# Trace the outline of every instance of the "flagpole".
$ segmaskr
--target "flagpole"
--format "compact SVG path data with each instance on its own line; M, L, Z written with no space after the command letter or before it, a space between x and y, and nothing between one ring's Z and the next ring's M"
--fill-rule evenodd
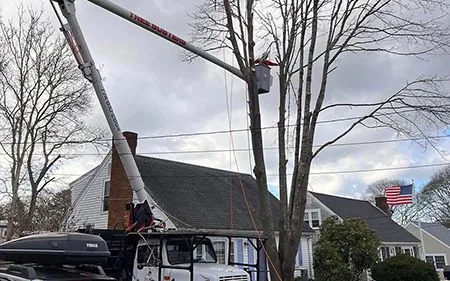
M421 243L422 251L421 255L419 250L420 258L421 260L425 261L425 248L423 239L423 235L422 230L420 217L419 213L419 209L418 196L417 197L418 192L417 192L415 187L414 180L412 180L414 196L416 207L417 217L419 230Z

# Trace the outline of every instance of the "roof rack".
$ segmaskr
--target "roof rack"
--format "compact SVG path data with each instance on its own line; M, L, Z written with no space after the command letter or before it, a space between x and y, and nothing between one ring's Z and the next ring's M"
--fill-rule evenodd
M88 264L105 264L110 254L106 243L100 236L80 233L70 233L58 232L56 233L49 233L32 235L9 241L0 245L0 260L11 261L17 263L25 263L48 264L54 265L63 264L69 265Z
M6 269L6 273L20 277L32 280L37 279L37 275L34 269L31 267L23 265L11 265Z

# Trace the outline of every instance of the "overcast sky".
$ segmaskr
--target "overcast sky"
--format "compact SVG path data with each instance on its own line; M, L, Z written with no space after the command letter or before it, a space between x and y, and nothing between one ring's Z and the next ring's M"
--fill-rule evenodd
M161 138L144 138L176 134L212 132L228 130L230 122L233 131L247 128L245 88L242 81L214 65L200 59L190 63L181 61L181 49L83 0L77 0L78 18L95 61L105 79L104 83L122 130L137 132L141 138L138 143L139 154L229 170L251 173L251 164L254 160L249 158L248 133L244 130L232 133L237 164L229 151L231 147L230 134L224 133L207 134L185 137ZM321 153L313 164L310 187L313 191L353 197L362 197L367 185L379 179L388 178L415 181L420 188L441 166L401 169L405 167L439 164L449 162L434 150L409 141L400 141L331 147ZM419 62L411 58L396 58L380 55L361 56L347 55L339 63L339 67L330 80L327 102L373 100L391 93L422 73L433 74L450 74L450 56L441 56ZM189 16L201 0L189 1L167 0L113 0L118 4L186 39L190 38ZM103 155L93 156L84 156L66 163L58 173L66 182L70 182L100 163ZM275 129L263 130L270 186L275 190L277 185L277 153L275 149L277 137ZM354 143L398 140L394 132L387 130L369 130L357 129L340 143ZM277 122L277 91L275 83L270 93L261 96L262 117L263 127L274 127ZM321 143L347 126L348 121L318 124L316 143ZM0 0L0 7L5 18L13 17L19 3L38 5L38 0ZM106 122L95 99L95 107L90 118L93 123L106 128ZM323 115L322 121L343 117L340 112ZM48 1L42 1L43 6L57 26ZM446 138L438 144L443 151L450 147L450 143ZM229 123L227 107L227 95L231 105L229 109L231 119ZM86 150L79 153L91 153L94 151ZM276 66L271 73L276 76ZM367 172L356 172L362 170L376 170ZM223 150L219 154L211 150Z

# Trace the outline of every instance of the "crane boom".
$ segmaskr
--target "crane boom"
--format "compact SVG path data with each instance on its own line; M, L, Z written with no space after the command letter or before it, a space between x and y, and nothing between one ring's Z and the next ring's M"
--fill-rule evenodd
M144 183L141 177L135 161L127 141L123 135L103 84L101 76L93 60L75 14L76 10L74 5L74 1L63 0L57 1L67 22L62 28L66 38L73 52L83 74L92 84L112 134L115 147L117 151L131 186L136 195L139 202L143 202L147 199L147 195Z
M148 199L144 184L130 149L126 140L123 135L112 107L110 103L99 72L91 55L76 16L75 0L50 0L58 3L62 12L68 23L63 25L62 30L67 40L83 74L92 84L99 100L110 129L113 135L115 146L129 181L133 190L136 194L140 203ZM237 68L219 59L179 37L155 24L107 0L86 0L121 17L140 27L153 33L227 70L245 81L243 73ZM268 93L271 82L270 69L267 65L261 64L255 67L258 84L258 93Z
M107 0L86 0L111 12L112 13L124 19L169 41L221 67L227 70L238 77L244 79L242 72L237 68L230 65L221 60L205 51L191 44L185 40L181 38L161 27L145 19L140 16L121 7Z

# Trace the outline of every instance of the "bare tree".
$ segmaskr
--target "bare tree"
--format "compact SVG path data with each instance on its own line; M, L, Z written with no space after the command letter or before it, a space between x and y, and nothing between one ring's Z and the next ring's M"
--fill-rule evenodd
M403 186L408 184L405 180L399 179L389 179L385 178L387 179L381 179L374 182L368 185L366 191L365 196L364 196L366 200L371 201L373 202L376 197L380 196L384 196L385 192L384 191L386 187L397 186Z
M429 183L423 188L422 193L422 199L426 207L426 212L424 213L428 216L428 220L433 221L439 222L445 225L450 224L450 166L442 169L433 175Z
M0 146L9 163L8 171L9 177L8 193L11 197L11 206L8 218L8 238L25 230L30 226L37 204L38 195L56 178L51 176L63 159L68 159L70 149L74 149L74 145L91 142L102 136L98 130L90 128L85 123L91 104L88 85L78 70L64 39L56 35L50 22L44 19L42 11L20 8L18 14L18 21L0 21L0 59L2 66L0 74ZM17 213L23 196L30 196L23 214ZM22 215L25 219L20 225L16 223Z
M268 239L268 251L272 280L293 281L296 253L300 239L312 160L327 147L341 140L356 128L391 128L401 136L413 137L419 135L426 138L428 144L435 145L427 138L433 130L448 127L450 118L450 98L446 88L448 81L445 77L431 76L422 76L407 82L395 91L378 100L362 102L341 102L325 103L328 90L329 79L338 69L340 60L345 58L342 54L355 54L374 52L395 56L412 56L419 57L448 50L449 42L449 30L444 21L448 7L446 0L271 0L265 1L243 0L206 0L194 17L194 41L202 43L210 50L221 48L231 49L248 86L253 155L255 161L254 172L260 192L260 202L263 208L263 230ZM279 246L275 244L273 217L268 202L267 181L261 130L261 118L258 92L256 86L255 64L259 61L255 53L271 50L278 65L279 99L278 139L279 153L279 181L281 212ZM317 147L313 146L320 115L328 112L345 113L348 108L354 109L359 114L348 119L354 122ZM293 154L290 158L286 145L290 140L286 128L290 121L288 112L294 112ZM288 185L288 160L292 161L292 179Z
M62 229L65 224L65 220L71 207L71 189L63 189L56 192L46 190L40 194L37 201L36 214L33 218L32 227L32 231L58 231Z
M422 197L420 193L416 193L418 194L414 194L414 200L413 204L400 205L390 206L390 214L394 220L398 222L399 224L404 225L411 221L415 220L422 219L422 214L425 207L423 200L421 200ZM407 181L399 179L382 179L370 184L367 187L365 199L373 203L375 202L375 198L379 196L384 196L384 191L386 187L397 186L402 186L410 184Z
M20 202L20 208L19 212L24 212L20 217L19 215L15 221L19 226L25 223L30 223L30 225L20 233L17 234L20 236L38 232L58 231L64 228L66 218L71 206L71 193L70 189L64 189L57 191L53 191L44 189L39 195L36 201L35 211L31 220L27 220L24 211L26 207L30 202L30 196L22 196ZM0 216L7 218L11 205L11 201L5 202L0 206Z

